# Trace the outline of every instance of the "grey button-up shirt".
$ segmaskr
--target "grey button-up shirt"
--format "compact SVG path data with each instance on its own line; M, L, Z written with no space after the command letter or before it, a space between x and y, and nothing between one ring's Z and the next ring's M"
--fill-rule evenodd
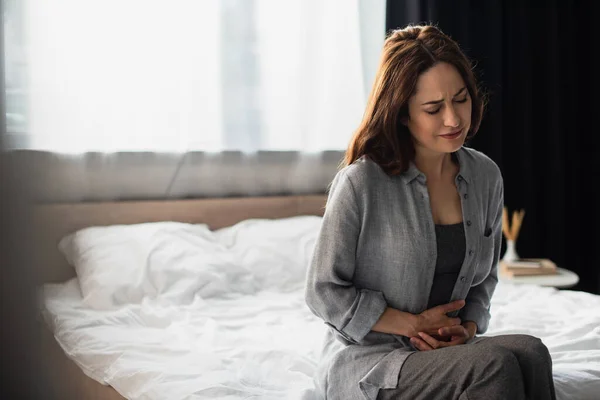
M434 276L437 253L436 238L425 175L412 163L406 173L391 177L365 156L337 173L331 185L321 228L307 276L306 301L309 308L329 326L315 380L318 392L322 398L357 399L361 398L376 399L379 389L396 388L400 370L407 356L415 350L407 337L370 331L387 306L417 315L426 309ZM456 152L459 168L455 183L461 199L466 245L465 257L450 300L465 299L466 303L461 311L448 314L477 324L479 333L486 332L490 316L490 300L497 283L497 269L502 237L503 182L499 168L489 157L474 149L463 147Z

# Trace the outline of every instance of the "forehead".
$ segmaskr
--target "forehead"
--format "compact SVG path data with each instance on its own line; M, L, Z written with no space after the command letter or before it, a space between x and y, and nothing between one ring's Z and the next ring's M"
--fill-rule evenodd
M454 96L459 90L465 86L465 83L457 69L453 65L446 63L439 63L434 66L420 75L418 79L414 96L418 100L435 100Z

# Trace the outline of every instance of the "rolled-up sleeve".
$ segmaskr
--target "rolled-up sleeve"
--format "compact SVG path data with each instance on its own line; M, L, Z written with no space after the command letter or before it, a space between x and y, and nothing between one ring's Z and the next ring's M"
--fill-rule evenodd
M361 227L361 214L354 188L345 170L341 170L335 177L331 185L319 234L307 273L305 297L307 305L313 313L338 332L349 342L358 343L367 335L386 309L387 303L382 293L378 291L354 287L352 280L354 274L357 245Z
M490 302L498 282L498 266L502 240L502 217L504 201L504 190L502 177L498 169L494 187L494 189L490 197L490 206L489 208L491 224L491 233L493 240L493 253L492 264L488 276L478 285L471 288L465 300L465 305L460 311L458 315L462 321L474 321L477 325L477 333L482 334L487 331L491 315L490 312Z

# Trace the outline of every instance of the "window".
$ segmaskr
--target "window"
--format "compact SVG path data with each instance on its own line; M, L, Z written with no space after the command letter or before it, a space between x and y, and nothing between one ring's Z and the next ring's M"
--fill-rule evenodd
M65 152L135 150L171 151L200 150L300 150L315 151L345 148L363 113L366 92L362 57L360 11L359 0L172 0L168 2L149 0L7 0L4 12L7 113L7 127L14 146Z

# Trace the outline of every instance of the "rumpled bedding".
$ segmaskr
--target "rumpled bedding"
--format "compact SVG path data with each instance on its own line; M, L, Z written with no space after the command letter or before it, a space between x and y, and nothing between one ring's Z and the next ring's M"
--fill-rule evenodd
M321 222L321 217L300 216L271 220L247 220L228 228L212 231L205 225L170 222L87 228L64 238L58 246L77 272L77 277L63 283L43 285L40 292L40 309L62 350L89 376L102 384L111 385L127 399L315 399L313 376L327 325L311 313L304 301L304 278ZM500 282L492 299L490 327L485 336L515 333L525 333L540 337L549 349L553 360L553 373L558 399L597 399L600 392L600 296L582 292Z

